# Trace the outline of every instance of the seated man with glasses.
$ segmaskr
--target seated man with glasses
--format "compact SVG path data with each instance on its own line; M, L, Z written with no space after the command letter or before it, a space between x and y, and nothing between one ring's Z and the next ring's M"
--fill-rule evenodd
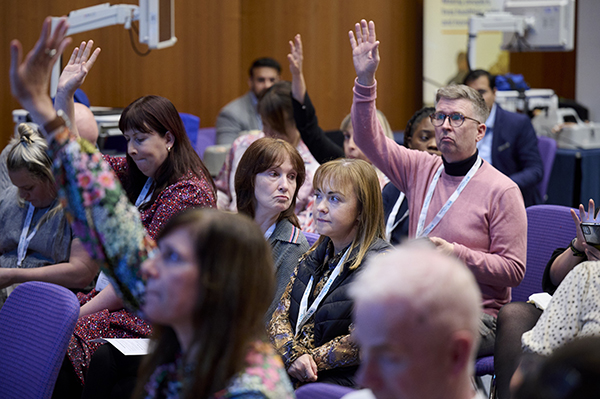
M444 253L452 254L464 262L473 273L481 289L484 313L480 330L482 338L478 352L479 356L493 353L496 317L500 307L511 300L511 287L517 286L524 277L527 233L526 216L522 195L517 185L478 155L477 142L483 138L486 130L485 122L489 112L481 95L475 90L463 85L449 86L438 90L436 97L436 113L431 117L435 130L437 146L443 157L437 157L424 152L408 150L385 137L375 115L376 82L375 75L379 59L374 23L363 21L356 25L356 36L350 31L350 39L357 78L355 82L352 115L356 143L378 169L384 172L394 185L407 195L410 214L409 236L414 238L427 237Z
M506 111L495 102L496 96L495 78L489 72L480 69L469 72L465 79L464 84L478 91L482 96L490 113L487 119L483 121L486 125L486 132L484 138L476 144L481 157L487 161L500 171L511 178L519 187L522 193L526 207L540 203L542 199L537 187L543 176L543 165L539 151L536 133L528 116L512 112Z

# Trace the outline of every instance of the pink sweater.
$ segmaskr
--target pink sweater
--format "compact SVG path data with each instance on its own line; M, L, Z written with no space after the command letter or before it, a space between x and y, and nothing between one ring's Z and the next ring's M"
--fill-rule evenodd
M527 220L522 196L516 184L484 160L482 165L440 222L430 233L430 237L439 237L454 244L454 254L471 269L481 289L484 312L496 316L500 307L511 300L511 287L517 286L525 276ZM363 86L355 82L352 115L355 142L376 167L386 174L392 183L407 196L410 213L409 236L415 237L419 217L429 185L442 161L440 157L420 151L406 149L385 136L375 114L376 84L370 87ZM451 176L442 171L424 222L427 226L459 185L464 176Z

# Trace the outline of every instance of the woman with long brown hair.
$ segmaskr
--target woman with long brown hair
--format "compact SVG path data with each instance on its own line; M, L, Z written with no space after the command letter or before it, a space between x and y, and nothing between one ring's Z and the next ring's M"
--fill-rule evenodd
M271 245L276 273L276 288L275 295L265 317L268 322L300 258L309 248L308 242L301 231L298 219L294 212L297 194L305 179L304 163L297 150L284 140L269 138L261 138L250 145L240 160L235 177L235 187L237 194L237 205L238 211L254 219Z

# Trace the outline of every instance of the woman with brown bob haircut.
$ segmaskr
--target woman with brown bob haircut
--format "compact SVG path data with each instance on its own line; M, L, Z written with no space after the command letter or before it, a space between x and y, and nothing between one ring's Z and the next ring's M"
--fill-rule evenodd
M250 145L240 160L235 177L235 187L237 194L237 205L238 211L251 217L260 227L263 234L271 245L276 273L276 286L275 295L264 318L268 322L300 258L309 248L308 242L301 231L297 217L294 212L297 194L305 179L304 163L298 151L284 140L269 138L261 138Z
M282 356L288 373L297 384L319 381L352 387L356 386L354 378L360 360L358 348L350 337L353 302L348 295L348 288L367 257L389 250L390 246L384 239L383 208L380 187L375 169L365 161L358 159L338 159L321 165L314 176L315 199L313 214L316 230L321 236L300 261L274 313L269 326L269 333L272 343Z
M310 215L312 192L312 177L319 165L301 139L300 134L294 122L292 105L290 96L291 88L290 82L278 82L268 89L258 103L258 111L263 122L263 132L255 131L237 138L232 145L225 162L216 180L216 185L218 189L218 209L233 211L237 211L237 194L235 186L235 176L238 165L244 153L253 142L264 137L280 139L288 143L297 150L304 162L306 178L304 184L300 187L296 196L295 211L298 218L299 224L303 231L312 232L312 219Z

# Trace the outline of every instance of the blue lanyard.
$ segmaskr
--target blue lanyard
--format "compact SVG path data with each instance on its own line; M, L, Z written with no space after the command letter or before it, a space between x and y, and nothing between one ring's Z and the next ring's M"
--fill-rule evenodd
M152 178L148 178L145 184L136 201L135 206L139 208L142 205L146 203L150 200L152 193L150 190L154 181L153 180Z
M30 226L35 208L30 202L29 204L28 211L26 217L20 237L17 252L17 266L20 267L26 255L27 250L30 242L38 230L38 225L29 233Z

